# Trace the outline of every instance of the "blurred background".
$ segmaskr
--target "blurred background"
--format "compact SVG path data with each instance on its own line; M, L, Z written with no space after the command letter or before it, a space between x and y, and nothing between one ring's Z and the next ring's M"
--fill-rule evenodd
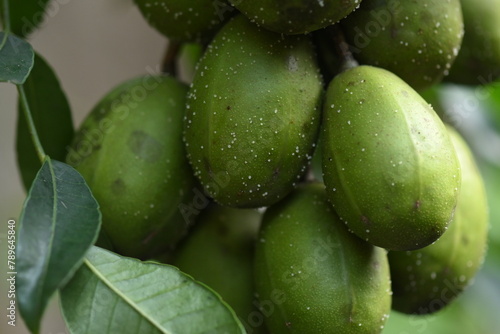
M97 101L116 85L125 80L152 70L158 72L167 43L166 39L149 27L130 0L85 1L63 0L53 0L50 12L38 30L30 36L30 42L55 70L65 91L72 107L74 123L78 126ZM487 186L490 207L491 223L489 248L485 263L474 284L452 305L434 315L425 317L410 317L393 313L384 331L388 334L432 333L441 334L491 334L500 332L500 249L500 81L481 88L472 88L453 86L444 86L434 91L435 104L439 104L448 120L460 130L474 150ZM13 85L0 83L0 248L2 256L0 260L0 333L13 334L28 333L18 313L16 327L8 326L6 318L7 297L6 266L6 241L7 221L12 218L17 221L25 195L17 169L14 149L15 140L17 93ZM69 333L63 323L55 296L43 322L41 334L58 334Z

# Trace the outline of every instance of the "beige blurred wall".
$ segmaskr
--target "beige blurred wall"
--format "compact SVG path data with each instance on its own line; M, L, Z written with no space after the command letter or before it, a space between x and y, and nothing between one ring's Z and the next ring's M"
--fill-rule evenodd
M130 0L51 0L50 15L46 17L41 28L30 37L30 41L34 47L54 68L69 99L73 112L75 126L79 125L85 115L100 98L115 85L129 78L145 73L150 69L158 69L167 41L149 27ZM28 333L18 315L16 328L7 325L6 314L7 301L6 274L6 228L8 219L17 219L25 196L18 175L14 151L14 142L16 119L16 89L8 84L0 83L0 261L0 333L11 334ZM55 297L43 323L41 334L59 334L68 333L62 321Z

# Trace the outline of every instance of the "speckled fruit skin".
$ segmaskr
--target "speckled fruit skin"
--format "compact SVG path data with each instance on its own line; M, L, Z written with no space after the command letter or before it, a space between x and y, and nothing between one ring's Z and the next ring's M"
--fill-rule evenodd
M449 303L469 285L482 264L486 249L488 225L488 209L484 183L469 148L465 142L455 130L448 128L450 135L458 154L462 170L462 184L456 211L454 218L447 232L434 244L417 251L405 252L389 252L389 260L394 294L393 299L393 307L400 312L423 314L431 313L439 310Z
M242 16L238 16L222 28L208 48L200 63L188 96L187 113L185 124L185 138L188 156L195 173L210 196L222 205L232 207L258 207L271 205L289 193L305 171L313 152L319 128L323 90L313 47L309 38L305 36L297 37L282 36L259 28Z
M500 0L461 0L463 11L465 27L466 32L464 38L462 48L451 71L447 81L463 84L476 85L484 85L492 82L500 77Z
M219 293L226 302L231 306L238 316L246 322L249 315L256 310L254 303L253 260L255 243L262 216L256 209L240 209L228 208L215 205L203 211L197 219L194 229L176 250L173 264L182 271L192 276L197 280L203 282ZM254 333L264 332L264 325L252 329Z
M429 105L408 85L394 74L383 69L369 66L360 66L346 71L334 78L327 91L323 117L323 130L322 143L324 180L330 200L336 211L352 232L375 245L392 250L412 250L424 247L437 240L444 232L453 215L460 186L460 170L457 155L444 125Z
M266 324L272 334L290 333L314 333L320 334L341 333L346 334L381 333L391 307L391 292L389 271L386 251L371 245L349 233L335 214L327 200L324 186L318 183L302 185L282 201L271 207L265 212L255 256L255 271L256 289L263 308L266 312Z
M460 0L413 0L409 1L389 0L364 0L359 9L341 22L346 36L347 42L351 45L356 59L365 64L382 67L396 74L409 84L415 89L422 90L440 81L448 72L460 49L463 36L463 21Z
M134 1L149 24L162 34L172 40L181 41L204 41L212 37L216 30L222 26L223 22L231 16L234 10L225 0L134 0Z
M265 28L278 33L287 34L305 34L334 24L355 10L357 6L361 3L361 0L319 0L315 1L305 0L230 0L230 2L250 19L257 24Z
M83 123L73 142L67 161L82 174L99 203L103 216L103 229L116 251L124 255L142 258L153 256L171 246L183 235L186 225L177 206L183 201L189 201L188 197L194 185L194 179L185 156L184 146L182 140L182 125L187 87L179 83L174 78L159 76L147 76L128 81L115 88L99 102Z

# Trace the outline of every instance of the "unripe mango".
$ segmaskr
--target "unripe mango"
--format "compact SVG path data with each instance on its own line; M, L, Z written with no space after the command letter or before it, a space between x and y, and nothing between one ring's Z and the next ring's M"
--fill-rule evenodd
M145 258L155 255L176 243L183 234L186 224L178 209L180 202L187 201L194 184L194 179L185 156L184 146L182 140L182 125L187 87L170 77L158 76L146 76L128 81L115 88L99 102L83 123L72 144L67 162L75 167L84 177L100 205L103 216L103 230L116 251L124 255Z
M346 334L381 333L391 308L391 294L389 271L386 251L371 245L349 233L335 214L327 200L323 184L303 184L282 201L271 207L265 212L255 256L255 277L258 296L267 313L266 324L272 334L291 333L341 333Z
M380 0L364 0L359 9L341 22L347 41L352 47L354 57L362 63L384 68L394 73L400 77L415 89L422 90L440 81L447 74L460 49L464 27L460 0L422 0L416 1Z
M248 318L252 313L257 311L254 303L253 262L254 248L262 214L256 210L248 209L237 209L222 207L215 205L200 213L193 231L189 235L181 244L175 253L173 264L186 273L217 291L243 321L248 325ZM255 332L260 328L251 328Z
M172 40L181 41L203 41L211 37L227 18L229 18L234 10L225 0L134 0L134 1L149 24L162 34Z
M447 80L451 82L474 85L483 85L488 84L500 77L500 0L460 0L463 10L465 29L465 34L461 50Z
M321 0L317 1L301 0L230 0L231 3L249 18L257 24L265 28L278 33L287 34L304 34L332 25L352 12L359 6L361 0Z
M434 244L417 251L399 252L389 252L389 258L394 295L393 300L393 307L400 312L423 314L431 313L439 310L448 304L468 286L483 262L486 248L488 225L488 211L486 195L484 184L471 152L466 143L454 129L448 128L453 142L457 151L462 171L462 183L455 215L448 231Z
M378 246L392 250L411 250L425 247L438 239L445 231L453 215L460 186L460 169L455 150L443 123L429 105L408 85L394 74L383 69L369 66L361 66L345 71L333 79L328 89L324 108L322 146L324 180L330 200L336 211L351 231L363 239Z
M210 196L224 206L237 207L257 207L271 205L282 198L293 189L294 185L304 173L312 155L318 133L323 89L313 47L308 36L282 36L259 28L242 16L238 16L221 29L198 65L198 69L188 96L185 135L187 153L195 173Z

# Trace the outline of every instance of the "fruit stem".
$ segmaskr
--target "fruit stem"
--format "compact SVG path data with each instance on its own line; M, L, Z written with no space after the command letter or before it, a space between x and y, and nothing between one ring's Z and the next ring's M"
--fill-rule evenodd
M177 75L177 70L176 63L180 49L181 45L181 43L173 41L169 41L165 55L163 60L162 69L163 73L168 74L174 77L178 76Z
M31 135L34 146L38 156L42 164L45 161L46 155L44 151L37 132L32 116L27 99L24 89L24 85L17 85L17 89L19 94L20 100L21 105L25 116L26 121L28 125L29 131Z
M352 52L350 51L348 43L346 42L344 34L339 25L335 24L327 28L328 32L335 43L336 52L339 57L341 61L341 64L339 72L343 72L346 70L359 66L359 64L353 56Z

